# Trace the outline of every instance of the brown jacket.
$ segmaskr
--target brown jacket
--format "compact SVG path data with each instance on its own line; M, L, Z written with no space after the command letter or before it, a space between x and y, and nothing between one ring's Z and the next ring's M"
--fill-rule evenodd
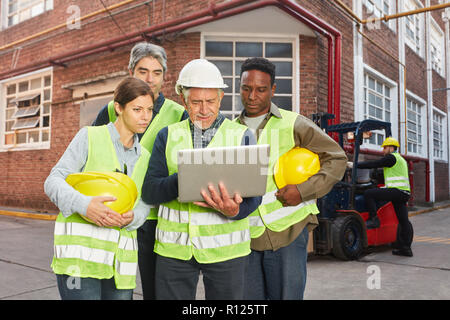
M322 197L328 193L336 182L340 181L345 171L347 160L346 154L338 144L309 119L299 114L294 125L294 138L296 146L305 148L317 154L318 154L321 166L319 172L301 184L297 185L300 194L303 201L306 201ZM251 240L251 248L258 251L269 250L274 250L287 246L296 239L306 226L310 232L319 224L316 215L311 214L303 220L281 232L275 232L266 228L265 232L259 237ZM281 114L277 106L273 102L269 112L258 128L256 133L258 140L262 130L272 116L282 118ZM240 123L245 124L243 111L239 118Z

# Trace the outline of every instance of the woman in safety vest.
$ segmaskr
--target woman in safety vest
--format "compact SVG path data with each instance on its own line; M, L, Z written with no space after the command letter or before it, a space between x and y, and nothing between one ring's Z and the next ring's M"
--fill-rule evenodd
M116 121L103 126L82 128L76 135L46 180L44 186L45 191L51 200L61 211L56 220L54 234L54 254L51 266L57 277L58 288L62 299L132 299L133 290L136 286L137 256L137 244L136 229L144 223L151 207L140 200L141 187L149 161L149 152L140 146L137 134L145 131L152 117L154 97L150 87L143 81L129 76L119 84L114 93L114 104L117 115ZM137 188L137 197L132 210L120 214L107 206L107 202L114 203L115 197L101 196L102 190L98 190L98 196L89 196L82 194L66 182L67 175L82 172L100 172L106 175L112 172L121 172L129 176L134 182ZM122 192L130 192L125 186Z

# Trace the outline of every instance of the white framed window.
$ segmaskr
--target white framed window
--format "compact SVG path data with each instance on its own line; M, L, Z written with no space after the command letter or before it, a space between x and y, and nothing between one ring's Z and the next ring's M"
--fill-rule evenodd
M441 75L444 76L445 64L444 51L445 53L444 33L434 19L432 17L430 27L430 44L431 58L432 68Z
M433 120L432 124L433 136L433 155L436 160L446 160L446 154L447 150L446 143L446 116L443 112L436 108L433 108Z
M412 14L414 15L409 15L404 18L405 24L405 43L415 52L422 57L424 56L424 14ZM405 7L404 10L409 11L416 10L423 7L420 1L414 0L405 0L404 3Z
M215 64L221 72L225 82L228 86L221 104L221 113L231 119L239 116L243 108L240 96L240 69L242 64L247 58L256 57L264 57L276 65L276 91L272 100L278 107L292 111L295 105L296 82L294 77L296 50L297 45L295 38L271 38L263 37L259 38L255 36L249 37L229 37L217 35L202 35L202 57Z
M34 72L27 76L23 76L8 80L2 81L1 85L0 104L0 119L2 119L0 126L1 137L0 146L0 151L10 150L38 149L49 148L50 144L51 120L52 77L52 70L47 70L40 72Z
M426 136L424 122L427 118L424 116L425 110L425 105L412 97L408 96L406 104L407 104L407 142L407 152L410 153L421 156L425 155L426 148L425 146L426 140L425 142Z
M370 18L380 18L384 16L393 14L396 12L395 8L396 4L396 0L365 0L363 2L367 9L367 12ZM387 22L383 21L388 27L394 31L396 30L395 20L394 19Z
M53 0L2 0L2 7L6 9L1 11L3 11L5 15L4 16L3 26L6 28L15 25L28 19L36 16L46 11L53 9Z
M371 119L383 121L391 123L391 130L393 134L396 129L394 125L397 119L392 116L396 114L396 89L391 82L386 81L382 78L366 71L364 75L364 95L363 104L364 106L363 119ZM364 142L372 146L381 146L386 137L384 130L378 130L373 132L372 136L368 139L365 139Z

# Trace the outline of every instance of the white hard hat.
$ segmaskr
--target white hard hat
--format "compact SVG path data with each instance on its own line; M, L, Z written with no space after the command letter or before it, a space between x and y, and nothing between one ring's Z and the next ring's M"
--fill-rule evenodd
M179 77L176 83L175 88L176 93L179 94L181 93L181 87L211 88L226 88L228 87L224 82L221 74L219 69L212 63L205 59L195 59L186 64L179 73Z

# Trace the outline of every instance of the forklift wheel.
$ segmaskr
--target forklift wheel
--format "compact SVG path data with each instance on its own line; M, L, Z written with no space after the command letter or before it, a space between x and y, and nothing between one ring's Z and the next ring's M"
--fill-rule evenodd
M356 217L349 215L339 216L334 220L332 225L333 255L338 258L344 260L353 260L358 258L364 249L363 228L360 221Z

